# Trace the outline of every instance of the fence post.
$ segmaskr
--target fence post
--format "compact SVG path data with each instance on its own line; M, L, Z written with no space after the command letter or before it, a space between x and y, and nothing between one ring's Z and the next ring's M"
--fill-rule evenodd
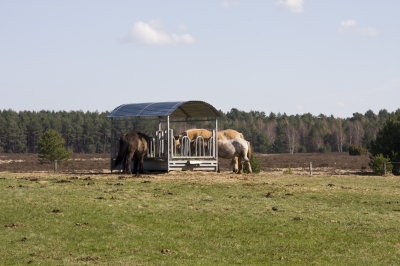
M311 161L309 167L310 175L312 175L312 163Z
M383 165L384 175L386 175L386 162L383 162Z
M57 172L57 160L55 160L54 163L54 172Z

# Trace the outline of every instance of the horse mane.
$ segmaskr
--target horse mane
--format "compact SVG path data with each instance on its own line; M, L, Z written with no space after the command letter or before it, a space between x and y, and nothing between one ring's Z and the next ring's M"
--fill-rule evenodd
M143 138L147 141L149 141L149 136L145 134L140 132L136 132L140 138Z

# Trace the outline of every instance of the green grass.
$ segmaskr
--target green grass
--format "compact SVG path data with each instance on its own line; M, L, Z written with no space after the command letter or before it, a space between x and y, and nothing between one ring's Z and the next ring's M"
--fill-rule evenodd
M396 177L349 176L345 177L283 175L279 176L259 175L228 175L218 179L210 173L210 178L185 178L184 174L174 179L169 175L153 176L120 180L114 175L92 176L92 180L84 180L87 175L72 180L69 175L42 176L37 179L23 178L25 174L0 173L0 265L238 265L398 265L400 261L400 195L400 180Z

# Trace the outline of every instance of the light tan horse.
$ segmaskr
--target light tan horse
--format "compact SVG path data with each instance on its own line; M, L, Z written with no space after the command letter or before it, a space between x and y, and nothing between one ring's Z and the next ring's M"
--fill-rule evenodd
M174 136L175 140L175 144L177 148L181 148L181 143L182 137L186 136L192 141L196 140L198 136L204 139L204 143L208 143L208 141L212 136L212 132L208 130L204 129L190 129L185 131L180 135L178 135ZM218 140L244 139L243 134L235 130L231 129L228 129L224 130L218 131ZM242 166L239 166L239 157L235 156L230 159L232 159L231 163L233 172L237 173ZM250 157L250 153L251 149L250 144L251 143L247 142L248 148L248 153L247 155L249 159Z
M249 150L250 148L247 141L243 139L239 138L235 138L237 139L223 140L218 140L218 156L222 158L229 159L238 158L239 163L238 166L238 172L239 174L243 172L243 164L246 164L250 173L252 173L252 169L250 164L250 160L248 156L249 155L251 155Z
M228 129L224 130L218 131L218 140L222 140L239 139L244 139L243 134L235 130L231 129ZM239 161L237 156L233 157L231 163L233 172L238 172L239 170ZM250 149L250 143L248 143L249 147L249 151Z

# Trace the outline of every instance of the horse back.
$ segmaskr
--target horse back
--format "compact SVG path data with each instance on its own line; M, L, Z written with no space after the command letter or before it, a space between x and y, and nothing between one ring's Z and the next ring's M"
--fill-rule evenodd
M128 132L121 135L120 140L127 143L128 147L128 149L132 152L141 154L147 152L148 148L148 142L149 138L146 134L139 132L135 132L131 131L133 132Z
M244 139L243 134L235 130L231 129L228 129L224 130L218 131L218 139L222 140L239 139Z
M201 137L206 140L210 139L212 136L212 132L208 130L204 129L189 129L182 133L183 136L187 136L190 140L194 140L198 137Z
M220 157L230 159L236 157L240 157L246 159L244 160L248 160L248 145L246 140L238 138L234 139L228 140L218 140L218 153Z

